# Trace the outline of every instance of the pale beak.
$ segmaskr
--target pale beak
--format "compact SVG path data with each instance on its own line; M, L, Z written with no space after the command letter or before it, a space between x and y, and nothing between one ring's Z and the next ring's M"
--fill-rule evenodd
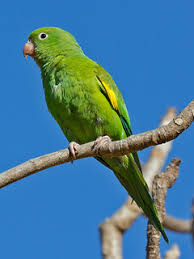
M26 59L27 59L27 55L28 56L34 57L34 53L35 47L33 43L33 42L28 41L24 46L23 50L23 54Z

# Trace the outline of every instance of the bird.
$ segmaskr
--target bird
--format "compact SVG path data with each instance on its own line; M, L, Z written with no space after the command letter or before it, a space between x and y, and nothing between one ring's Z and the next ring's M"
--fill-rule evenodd
M69 149L73 158L76 158L77 146L94 140L98 149L104 142L120 140L132 135L131 125L127 109L122 95L110 74L100 65L85 55L82 49L72 34L60 28L54 27L43 27L35 30L30 34L23 50L24 57L31 56L40 68L45 97L48 109L60 127L69 142ZM142 172L140 161L137 152L117 157L104 157L100 155L94 158L113 171L114 174L121 184L136 203L143 211L155 228L160 231L165 241L168 243L168 238L159 219L158 213L155 206Z

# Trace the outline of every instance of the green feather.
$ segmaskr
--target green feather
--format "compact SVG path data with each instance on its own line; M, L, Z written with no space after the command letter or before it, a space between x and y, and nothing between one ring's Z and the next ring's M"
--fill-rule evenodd
M47 105L49 110L59 125L69 141L75 141L80 144L95 140L97 137L107 135L113 140L120 140L126 138L132 134L130 122L127 110L122 96L111 76L99 65L90 59L85 55L73 36L67 32L58 28L46 27L32 32L29 38L34 45L34 58L36 62L40 67ZM158 214L151 197L149 193L148 187L142 175L141 166L137 153L135 153L115 158L96 157L96 159L112 170L120 182L138 206L142 208L144 212L156 229L160 231L167 242L169 241L158 218ZM40 35L43 31L47 36L44 40L40 40Z

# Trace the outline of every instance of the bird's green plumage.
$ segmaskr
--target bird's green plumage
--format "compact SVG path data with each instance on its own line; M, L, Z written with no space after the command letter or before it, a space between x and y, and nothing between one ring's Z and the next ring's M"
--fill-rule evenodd
M29 38L35 46L34 59L40 67L41 71L46 100L48 108L51 113L60 126L65 135L69 141L75 141L80 144L95 140L97 137L107 135L113 140L120 140L132 134L128 113L122 96L111 76L101 66L84 55L80 47L72 35L65 31L58 28L41 28L33 32ZM141 167L137 153L135 153L116 158L112 158L98 157L97 159L111 169L129 194L143 210L155 228L161 232L165 240L168 242L167 237L159 221L157 212L151 197L146 183L141 172ZM44 32L49 36L45 39L40 41L39 34Z

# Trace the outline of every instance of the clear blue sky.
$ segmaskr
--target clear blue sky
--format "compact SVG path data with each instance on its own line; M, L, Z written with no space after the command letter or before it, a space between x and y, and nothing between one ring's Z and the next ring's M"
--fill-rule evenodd
M157 127L159 120L169 106L175 106L179 112L192 100L194 91L194 1L130 1L102 0L40 1L2 1L0 14L1 36L0 47L1 51L0 106L1 127L0 141L1 145L0 152L0 171L3 171L29 159L67 147L68 143L58 126L46 109L39 69L31 58L25 61L22 54L23 46L32 30L44 26L58 26L72 33L76 38L87 55L98 62L110 72L124 96L130 115L134 132L138 133ZM40 259L44 258L51 259L74 258L95 259L100 258L100 245L98 229L99 224L113 213L126 199L127 195L111 172L93 159L85 159L53 168L24 179L1 190L0 195L1 210L0 215L0 242L1 258L6 259ZM166 205L168 214L181 218L191 218L191 203L194 187L193 160L193 125L175 141L168 162L175 156L181 158L180 175L174 187L169 190ZM145 258L146 230L147 220L140 218L124 236L124 258ZM181 258L193 258L191 236L177 234L167 231L171 244L176 243L181 247ZM145 162L150 150L145 150L139 153L141 160ZM162 254L169 247L162 241Z

